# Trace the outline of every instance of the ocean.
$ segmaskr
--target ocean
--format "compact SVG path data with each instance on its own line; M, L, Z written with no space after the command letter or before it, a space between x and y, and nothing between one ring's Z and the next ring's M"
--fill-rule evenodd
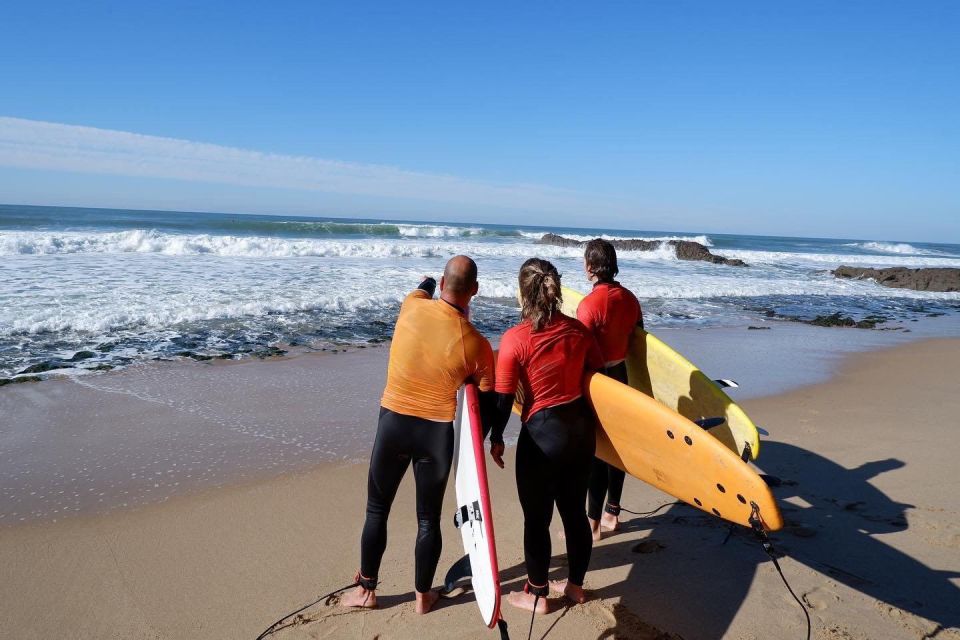
M648 328L757 327L839 313L853 318L880 317L879 329L904 330L912 320L960 313L960 293L934 293L886 288L871 281L838 280L829 271L839 266L960 267L960 245L857 239L818 239L659 231L226 214L0 205L0 380L30 375L88 374L150 360L264 357L292 348L325 349L381 343L389 338L402 299L426 274L439 276L448 257L462 253L474 257L479 265L480 289L471 317L483 333L494 339L517 319L516 280L520 264L528 257L540 256L556 263L566 285L586 292L581 249L536 244L547 232L581 240L595 237L694 240L718 255L745 260L747 267L678 260L669 246L653 251L620 251L620 281L639 296Z

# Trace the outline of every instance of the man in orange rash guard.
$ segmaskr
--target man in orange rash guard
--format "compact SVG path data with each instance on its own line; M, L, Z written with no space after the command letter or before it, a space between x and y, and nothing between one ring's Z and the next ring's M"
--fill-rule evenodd
M616 251L611 243L602 239L595 239L587 243L584 256L584 269L588 277L594 284L592 291L580 303L577 310L577 317L595 337L602 353L607 375L623 383L628 384L626 360L630 340L636 326L642 326L642 316L640 304L634 294L614 280L618 272ZM595 457L591 473L587 512L594 538L599 539L601 532L601 517L605 529L615 530L619 527L618 518L625 473ZM603 507L605 497L607 501Z
M428 277L403 302L396 325L390 352L386 387L382 397L377 433L370 460L366 517L361 538L361 561L357 581L361 585L341 598L342 606L372 608L377 606L375 590L380 566L387 540L387 519L399 485L411 461L414 469L418 526L415 551L416 612L427 613L439 597L431 588L442 546L440 526L441 509L452 460L454 435L452 422L455 416L458 390L465 382L475 382L479 387L483 411L486 415L496 403L494 388L494 356L490 344L467 319L468 304L478 290L476 263L467 256L456 256L448 261L440 285L440 299L431 299L437 282Z

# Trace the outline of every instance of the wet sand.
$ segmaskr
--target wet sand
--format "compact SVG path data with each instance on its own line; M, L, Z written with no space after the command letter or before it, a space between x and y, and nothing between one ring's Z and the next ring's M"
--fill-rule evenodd
M960 638L960 480L956 468L960 384L954 370L960 359L960 340L942 338L848 357L829 381L776 396L743 401L746 411L771 434L763 442L759 466L783 480L776 491L789 526L774 537L787 578L809 609L816 638ZM266 467L235 477L224 471L226 486L180 496L175 490L167 501L100 514L95 509L55 522L48 518L1 527L0 638L255 638L273 619L349 581L357 567L366 469L364 463L315 461L293 462L282 476ZM726 525L687 506L673 505L650 517L625 516L623 531L598 543L586 583L595 598L585 605L561 606L535 622L534 637L561 638L804 638L803 618L765 554L745 530L728 534ZM223 411L237 411L224 423L257 426L241 453L270 462L276 437L302 437L307 446L320 445L291 426L302 422L283 395L294 372L323 392L317 415L337 416L346 438L351 425L371 436L373 425L358 402L382 384L383 349L358 355L305 357L257 364L256 385L201 386L193 372L202 372L205 384L243 365L230 363L218 369L187 364L176 394L199 393L192 415L180 405L158 402L156 381L127 373L98 377L98 402L83 409L99 414L103 451L108 452L120 419L131 423L123 451L165 446L164 429L201 435ZM416 529L411 478L406 478L394 508L377 612L356 612L320 605L307 611L302 623L275 634L276 638L384 638L498 637L482 627L470 595L442 601L435 613L417 617L412 604L412 549ZM521 523L509 451L507 470L491 469L500 565L507 592L522 585ZM40 389L52 382L16 389L18 399L58 416L68 437L71 383L63 383L63 397ZM645 512L669 501L662 493L629 478L622 503L630 509ZM440 573L461 554L453 525L447 526ZM504 606L513 637L525 637L529 615ZM197 465L236 453L210 448L197 452ZM563 542L555 538L553 552L558 577L563 571ZM13 445L31 451L27 427ZM70 475L51 470L51 478L73 487ZM452 514L453 490L448 491L446 514ZM300 412L312 396L298 396Z

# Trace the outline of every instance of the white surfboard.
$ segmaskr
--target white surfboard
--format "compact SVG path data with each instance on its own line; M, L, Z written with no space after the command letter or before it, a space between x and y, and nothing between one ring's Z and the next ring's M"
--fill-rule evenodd
M454 519L462 538L466 557L455 565L447 575L452 578L458 573L470 575L472 586L483 621L490 628L495 627L500 619L500 587L492 515L484 454L482 426L480 418L479 397L476 385L467 383L459 392L457 415L455 421L455 450L454 455L457 508Z

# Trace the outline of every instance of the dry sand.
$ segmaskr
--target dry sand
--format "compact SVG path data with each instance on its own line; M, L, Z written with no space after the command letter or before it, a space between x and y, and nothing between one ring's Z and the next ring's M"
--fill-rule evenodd
M960 361L960 340L933 340L850 357L830 382L743 404L752 417L769 431L759 459L763 470L784 480L777 489L789 526L774 537L787 578L809 608L816 638L960 638L960 477L957 472L960 389L954 369ZM350 580L358 564L358 538L365 498L365 464L341 464L176 498L162 504L111 513L0 528L0 638L252 638L281 615ZM729 530L722 523L691 508L676 504L649 518L626 515L623 530L596 545L587 584L595 598L585 605L561 606L535 622L534 636L559 639L605 638L804 638L804 618L755 540L739 529L723 544ZM496 632L484 629L470 595L442 601L434 613L417 617L412 606L412 547L416 527L411 478L407 476L394 508L379 594L381 610L364 612L319 605L307 611L301 623L278 632L273 638L496 638ZM522 585L521 522L508 451L508 470L491 469L500 565L506 591ZM669 500L641 482L628 479L623 501L628 508L644 512ZM460 554L458 535L448 521L454 499L448 490L441 574ZM526 637L529 615L504 606L513 639ZM555 539L554 566L563 575L563 542Z

